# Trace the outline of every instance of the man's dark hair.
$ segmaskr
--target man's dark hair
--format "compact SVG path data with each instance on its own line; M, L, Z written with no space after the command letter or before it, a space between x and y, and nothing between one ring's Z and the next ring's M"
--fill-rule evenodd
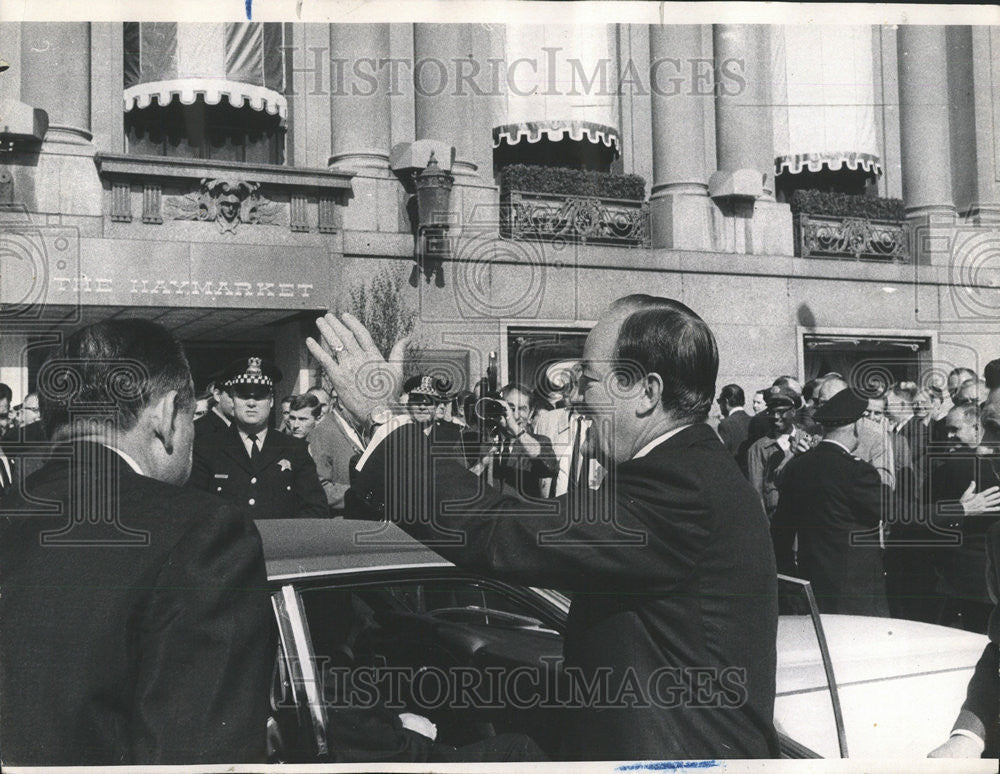
M536 404L536 395L525 384L518 382L512 382L503 386L500 391L501 396L506 400L511 392L517 391L526 396L529 402L529 408L534 409Z
M6 400L11 402L13 394L12 390L9 385L4 383L0 382L0 401Z
M727 384L721 389L719 398L725 402L728 407L745 406L745 396L744 392L740 386L735 384Z
M171 390L177 391L179 407L187 409L194 405L195 397L190 368L182 346L166 328L147 319L109 320L88 326L69 336L60 348L46 360L40 371L38 387L41 419L46 435L53 438L70 423L70 409L101 416L107 412L119 430L126 431L134 427L142 410L152 402Z
M715 384L718 372L718 351L715 339L708 325L688 307L676 300L640 294L620 298L612 305L612 309L634 309L623 322L619 331L614 354L616 369L625 378L654 373L663 381L662 406L677 420L705 421L715 397ZM635 374L636 367L642 370L642 374Z
M785 387L789 387L795 391L800 393L801 387L800 382L796 377L789 375L781 375L774 380L771 386Z
M296 395L290 397L289 411L298 411L307 408L311 409L314 418L319 419L322 412L319 399L314 395L308 394Z
M984 371L984 377L987 388L991 391L1000 387L1000 359L995 359L986 364Z

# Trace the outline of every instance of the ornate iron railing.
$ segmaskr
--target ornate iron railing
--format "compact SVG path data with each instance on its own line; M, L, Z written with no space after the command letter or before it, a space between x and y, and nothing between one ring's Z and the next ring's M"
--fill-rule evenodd
M910 260L904 223L896 221L874 220L863 218L826 216L802 213L797 213L794 217L796 251L802 257L843 258L858 260L905 263Z
M645 202L566 195L546 194L518 191L504 192L501 209L500 235L511 239L552 240L564 239L586 243L631 246L650 246L649 205Z

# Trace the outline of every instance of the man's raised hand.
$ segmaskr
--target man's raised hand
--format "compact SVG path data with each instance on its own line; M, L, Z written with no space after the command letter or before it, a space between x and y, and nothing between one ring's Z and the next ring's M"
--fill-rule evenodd
M402 388L403 361L408 338L401 339L394 345L388 361L382 356L365 326L351 314L345 312L338 318L330 312L315 322L321 334L322 344L310 336L306 341L307 347L323 368L339 397L341 405L360 423L365 423L373 410L390 407L396 404Z

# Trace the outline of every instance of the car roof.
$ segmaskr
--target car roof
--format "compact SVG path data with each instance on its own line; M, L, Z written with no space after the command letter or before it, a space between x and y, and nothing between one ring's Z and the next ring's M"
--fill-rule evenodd
M388 569L448 567L454 566L434 551L409 536L392 523L332 518L324 519L257 520L256 524L262 538L269 580L278 581L327 575Z

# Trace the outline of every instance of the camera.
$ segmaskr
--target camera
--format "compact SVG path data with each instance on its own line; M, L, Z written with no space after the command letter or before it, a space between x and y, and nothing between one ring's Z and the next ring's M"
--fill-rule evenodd
M495 436L501 434L500 423L506 415L509 404L503 400L499 393L489 392L476 400L473 409L474 416L478 419L485 433Z

